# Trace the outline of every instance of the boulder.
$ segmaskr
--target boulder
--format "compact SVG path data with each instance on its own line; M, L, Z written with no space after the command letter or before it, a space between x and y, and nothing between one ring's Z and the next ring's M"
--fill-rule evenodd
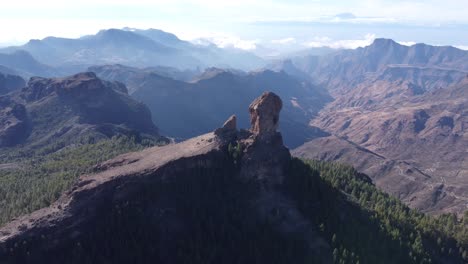
M222 127L215 130L215 135L219 136L223 136L223 135L237 132L237 119L235 115L232 115L226 120Z

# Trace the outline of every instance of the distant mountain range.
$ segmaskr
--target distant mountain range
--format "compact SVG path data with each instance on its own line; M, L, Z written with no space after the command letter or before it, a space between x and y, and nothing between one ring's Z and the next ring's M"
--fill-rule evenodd
M276 65L271 65L274 67L287 62L291 63L288 72L295 76L294 70L306 74L317 83L325 84L332 90L343 88L352 88L361 81L363 76L379 73L383 71L388 67L393 65L402 67L407 66L412 66L463 71L468 72L468 66L466 62L468 58L468 52L449 46L432 46L424 44L417 44L410 46L401 45L390 39L376 39L372 45L366 47L353 50L344 50L321 56L313 56L313 55L293 57Z
M378 39L368 47L350 50L299 53L265 67L263 61L248 53L185 42L173 35L159 30L104 30L95 35L74 39L49 38L33 41L21 47L9 47L0 51L0 263L309 263L467 263L468 253L468 52L449 47L437 47L421 44L408 47L387 39ZM431 214L451 213L435 217L411 209L402 203ZM64 75L86 68L86 72Z
M280 125L286 144L291 147L295 147L316 136L324 133L307 125L308 121L331 99L326 91L320 89L306 82L301 82L283 72L263 71L249 73L212 68L196 77L190 82L184 82L162 76L155 72L117 65L112 66L93 67L89 69L104 79L121 81L126 84L132 97L145 103L151 110L154 122L160 127L163 134L183 139L211 131L228 116L233 113L237 115L240 127L249 127L248 114L245 110L249 103L267 88L282 96L284 102L283 121Z
M276 69L282 69L299 78L309 78L319 86L326 88L334 98L333 103L329 104L310 124L328 132L331 136L314 140L297 149L295 154L303 157L342 161L353 165L371 176L378 186L413 206L429 212L462 212L468 199L468 183L461 179L468 177L468 135L467 131L468 117L468 88L467 84L468 64L468 52L451 47L436 47L423 44L419 44L408 47L386 39L378 39L370 46L353 50L346 50L320 57L294 58L275 65Z
M468 52L452 47L440 47L421 44L405 46L388 39L377 39L370 46L353 50L323 50L318 53L308 52L294 54L289 58L264 66L264 60L244 51L199 45L178 39L175 35L159 30L125 29L103 30L96 34L77 39L49 38L31 41L23 46L0 49L0 70L5 81L1 93L8 93L25 85L10 76L17 75L28 78L34 75L55 76L86 70L94 72L100 78L125 84L131 97L147 105L152 114L152 121L160 126L162 134L181 140L211 131L233 112L237 115L240 127L248 127L249 123L245 110L249 102L267 89L279 94L284 100L283 120L280 125L287 147L297 148L294 152L297 156L347 162L371 176L378 186L413 206L429 212L461 212L468 197L468 182L459 179L467 176L467 97Z
M38 61L29 53L23 50L16 50L9 53L2 53L0 50L0 72L20 75L26 78L33 76L57 76L61 75L62 71L54 68L50 66L44 64Z
M1 56L12 56L7 54L23 55L17 61L31 65L38 64L34 62L26 62L32 60L31 56L35 58L42 63L55 67L60 74L80 71L92 65L121 63L125 65L143 67L164 66L175 67L181 69L190 69L212 67L230 67L248 70L263 66L265 61L250 53L236 49L223 49L212 45L208 46L198 45L181 40L174 35L160 30L152 29L145 30L129 29L109 29L100 31L95 35L90 35L75 39L50 37L40 40L32 40L24 45L0 49ZM24 72L35 75L50 76L54 73L36 67L34 70L30 69ZM0 58L0 65L3 65L1 57Z

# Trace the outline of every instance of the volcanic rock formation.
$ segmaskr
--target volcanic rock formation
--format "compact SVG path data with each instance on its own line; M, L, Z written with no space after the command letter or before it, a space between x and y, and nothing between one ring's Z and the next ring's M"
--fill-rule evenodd
M249 107L251 122L251 131L255 134L260 134L264 135L272 133L276 133L278 127L279 117L279 113L282 107L282 102L280 98L276 95L271 93L264 93L261 97L256 99Z
M284 173L283 169L288 166L287 162L290 158L289 150L284 146L281 134L277 131L279 120L279 114L282 107L282 101L276 94L269 92L265 92L262 96L256 99L249 107L251 126L249 137L244 140L242 146L244 150L244 154L242 158L242 165L241 175L250 178L254 178L258 180L265 179L268 183L281 184L283 180L282 177Z
M221 206L225 206L231 189L237 190L232 202L247 201L238 210L250 212L241 220L248 223L246 228L268 222L279 237L304 236L309 249L330 253L329 247L316 233L292 202L277 189L285 175L290 159L289 151L282 143L281 134L276 131L282 101L274 93L265 93L251 105L253 125L250 131L245 130L237 131L235 116L231 116L223 126L214 133L210 133L176 144L146 149L140 152L125 154L96 166L94 174L82 176L74 186L52 205L9 223L0 230L0 263L62 263L123 262L131 254L130 262L135 261L135 254L143 256L137 262L175 263L180 256L177 249L193 232L193 221L197 221L198 217L191 220L187 217L199 200L206 196L208 203L200 208L205 208L214 202L212 197L219 192L223 194L221 199L213 199ZM128 248L128 241L133 239L152 242L142 244L152 248L141 255L135 249ZM192 189L199 190L194 197L180 200L182 194L189 197ZM219 214L224 211L215 207L208 215ZM224 227L219 227L214 233L223 232ZM257 191L246 192L252 188ZM211 173L217 176L210 178ZM188 203L188 207L180 206Z

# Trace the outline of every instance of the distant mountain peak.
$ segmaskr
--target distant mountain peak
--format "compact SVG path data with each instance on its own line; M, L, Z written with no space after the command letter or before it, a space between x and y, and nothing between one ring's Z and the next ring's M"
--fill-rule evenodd
M101 30L95 35L98 37L107 37L124 36L129 36L134 35L134 33L130 31L127 31L119 29L112 28L110 29Z
M31 45L40 44L41 42L41 40L39 39L30 39L27 43L26 45Z
M341 13L339 14L338 14L334 17L341 19L356 19L357 17L352 13Z
M381 47L398 46L402 46L399 44L395 41L391 39L381 38L376 38L372 44L370 45L372 46Z
M209 67L211 68L207 68L202 74L195 78L194 77L194 82L197 82L203 80L210 79L223 76L234 76L234 73L238 73L237 71L233 70L226 69L214 67Z
M25 50L41 62L56 68L57 73L62 71L64 75L80 71L91 65L113 64L117 63L142 68L146 67L163 66L184 69L193 69L213 66L238 68L248 70L264 66L264 60L249 52L224 48L200 46L180 39L174 34L158 29L109 28L90 35L74 39L50 37L40 40L30 40L27 44L20 46L14 46L0 49L0 53L10 53L16 50ZM57 76L49 69L27 69L23 75L27 77L34 75L49 76ZM0 63L10 68L20 69L9 64Z

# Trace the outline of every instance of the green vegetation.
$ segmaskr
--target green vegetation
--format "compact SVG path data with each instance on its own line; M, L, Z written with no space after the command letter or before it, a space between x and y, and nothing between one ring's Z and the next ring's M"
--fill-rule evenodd
M223 165L216 168L195 168L173 174L161 181L155 174L150 181L133 182L123 198L113 197L113 205L99 207L100 217L94 218L91 224L83 226L80 236L70 239L65 239L60 246L47 253L47 263L165 263L194 264L221 263L225 264L248 263L303 263L305 259L306 247L299 237L283 234L257 213L252 203L258 192L258 186L244 182L237 176L238 168L230 161L219 161ZM46 237L36 237L14 246L15 253L9 261L13 263L28 263L38 260L28 254L41 245L55 242ZM311 258L309 263L320 263Z
M285 234L260 215L252 202L260 190L256 183L246 182L238 177L239 167L231 160L237 160L240 146L228 147L229 159L217 168L198 168L178 173L161 181L143 182L122 200L113 201L113 206L102 208L102 216L86 228L82 236L68 242L51 255L53 263L69 262L71 258L77 263L113 262L140 263L322 263L322 257L305 246L303 234ZM433 217L412 210L398 200L378 190L365 175L359 173L351 167L333 163L293 159L283 186L279 190L292 199L301 212L330 247L329 257L337 264L354 263L364 264L369 263L466 263L468 259L468 214L460 219L450 214ZM21 169L0 171L0 219L2 223L14 217L48 205L75 182L79 175L91 172L94 164L125 152L139 150L157 142L141 141L121 136L91 144L84 143L45 155L35 154L26 159L20 160ZM33 251L37 243L53 243L41 238L37 241L32 240L17 250ZM20 255L18 262L22 262L27 254Z
M11 149L2 156L0 163L14 162L18 168L11 170L0 170L0 226L14 217L31 212L40 208L48 206L58 198L64 190L68 189L77 179L81 175L91 172L94 165L123 153L139 150L159 143L146 139L141 142L132 137L116 136L110 139L101 140L93 144L94 139L90 137L83 138L77 141L75 145L64 147L62 143L58 142L42 148L33 150L29 149Z
M241 142L237 142L236 146L231 143L229 143L228 148L228 152L230 156L233 160L236 165L239 161L241 157L242 151L242 147L240 143Z
M296 200L301 210L317 227L333 248L334 263L443 263L441 259L448 260L452 263L463 263L467 261L468 241L468 234L467 217L460 221L453 215L442 215L438 217L431 217L410 209L397 199L390 196L377 189L366 176L357 172L351 167L328 162L308 161L304 162L294 159L287 183L290 193Z

